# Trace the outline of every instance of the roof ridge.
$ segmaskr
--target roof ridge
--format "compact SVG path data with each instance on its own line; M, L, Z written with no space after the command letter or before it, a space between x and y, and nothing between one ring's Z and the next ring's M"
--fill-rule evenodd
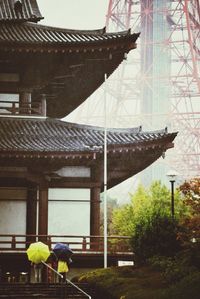
M37 22L44 18L41 14L39 7L37 3L37 0L10 0L12 1L6 0L1 0L0 3L0 23L21 23L29 21Z
M23 118L17 117L19 118L14 118L16 121L27 122L35 122L52 123L56 123L70 128L74 128L86 130L104 131L106 129L102 126L97 126L84 124L80 124L66 121L61 119L49 118ZM142 131L142 126L135 126L137 127L121 128L107 128L107 132L118 133L127 133L146 134L158 134L167 133L167 129L166 128L152 131ZM13 118L2 117L1 116L0 121L3 119L6 120L13 121Z
M75 33L79 32L87 34L95 33L98 34L103 34L104 32L104 27L99 29L84 30L76 29L70 29L61 27L57 27L48 25L35 23L31 22L27 22L22 24L26 26L31 26L33 27L52 30L59 31L63 31L71 33Z
M13 23L13 25L26 26L33 27L39 29L39 28L48 30L57 31L75 34L85 34L104 35L109 35L107 36L119 34L122 35L133 35L138 34L139 36L139 33L131 33L131 31L130 29L123 31L110 32L106 32L106 27L105 27L98 29L74 29L58 27L50 26L51 25L40 24L32 22L27 22L23 23Z

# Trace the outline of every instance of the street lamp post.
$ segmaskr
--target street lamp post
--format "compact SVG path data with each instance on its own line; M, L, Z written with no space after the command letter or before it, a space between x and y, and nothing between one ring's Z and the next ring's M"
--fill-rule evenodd
M177 172L171 170L171 171L168 172L167 175L171 184L171 214L173 220L174 218L175 213L174 204L174 187L175 179L177 175Z
M171 211L172 219L174 219L174 186L175 180L170 180L171 186Z

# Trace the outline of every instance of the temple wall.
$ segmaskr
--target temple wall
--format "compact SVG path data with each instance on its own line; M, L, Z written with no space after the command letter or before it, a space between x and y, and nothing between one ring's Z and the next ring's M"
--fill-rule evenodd
M48 223L48 235L83 235L87 236L90 235L90 189L80 189L70 188L65 189L49 189L49 200ZM63 241L72 241L75 239L71 239L69 240L63 239ZM75 241L81 241L80 239ZM60 242L62 240L59 238Z
M48 235L71 235L90 236L90 189L63 188L61 189L56 188L48 190ZM26 205L27 195L27 188L0 188L0 234L8 234L19 235L19 234L26 235L26 217L27 209ZM68 240L60 238L59 241L73 241L82 242L82 238L74 240L73 238ZM11 240L11 238L3 237L0 240ZM10 245L4 244L3 247L10 247ZM20 244L16 246L19 248L24 246ZM58 239L55 238L51 240L57 242ZM38 208L39 201L37 204L37 212L39 207ZM26 240L22 238L16 240ZM36 231L38 231L37 227Z
M0 234L25 234L26 232L26 202L24 201L0 201Z
M12 188L9 189L5 188L0 188L0 234L25 234L26 232L26 189ZM4 236L3 241L10 240L10 238L6 239ZM3 243L3 247L8 247L8 245ZM24 238L18 238L18 240L24 240ZM18 247L19 248L24 246L19 244Z

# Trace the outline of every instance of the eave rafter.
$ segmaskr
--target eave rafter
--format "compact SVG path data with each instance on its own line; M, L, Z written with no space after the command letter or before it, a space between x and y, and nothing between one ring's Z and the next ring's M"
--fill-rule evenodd
M14 23L0 23L0 55L4 58L0 62L0 71L6 73L15 73L19 75L19 82L3 82L0 86L0 92L9 93L18 93L25 91L32 93L32 102L37 102L41 101L41 97L46 96L47 102L47 116L59 118L64 117L75 109L97 89L104 81L104 74L110 75L118 66L124 58L124 54L135 48L137 39L140 34L132 34L128 31L117 33L106 33L105 30L93 30L89 31L71 30L38 25L39 24L26 23L22 24ZM90 84L86 84L86 77Z

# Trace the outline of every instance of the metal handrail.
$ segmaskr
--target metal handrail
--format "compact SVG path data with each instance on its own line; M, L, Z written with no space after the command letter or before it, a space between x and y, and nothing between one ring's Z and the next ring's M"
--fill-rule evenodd
M65 281L70 284L75 288L81 292L81 293L85 295L90 299L92 299L92 297L87 293L80 288L76 285L70 281L71 280L65 278ZM43 261L42 260L42 264L43 264L50 269L60 277L63 279L64 278L62 274L61 274L56 270L49 265Z

